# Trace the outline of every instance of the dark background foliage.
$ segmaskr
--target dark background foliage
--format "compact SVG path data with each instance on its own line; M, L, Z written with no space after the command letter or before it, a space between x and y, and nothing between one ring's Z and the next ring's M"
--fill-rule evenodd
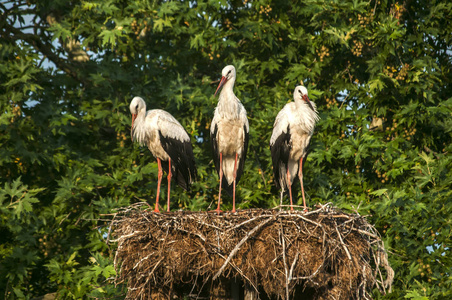
M279 204L279 193L273 185L269 143L274 117L291 98L294 87L301 82L308 88L310 99L317 104L321 119L316 129L304 174L308 205L330 202L348 211L356 209L378 228L390 253L390 262L396 273L393 291L386 299L449 299L452 295L451 268L452 162L451 153L452 129L452 3L448 1L314 1L226 0L220 1L102 1L2 1L0 20L0 107L0 292L6 299L29 298L54 292L61 298L124 296L124 287L111 284L115 273L112 261L114 247L105 243L109 228L106 219L118 208L140 201L155 202L157 164L147 149L131 144L129 103L134 96L143 96L149 108L162 108L174 114L192 136L199 177L189 194L174 186L172 193L173 209L205 210L217 200L218 178L214 170L209 142L209 126L217 100L213 95L224 65L233 64L237 70L235 92L248 111L251 136L245 172L238 186L239 209L254 207L273 207ZM226 197L224 207L230 209L232 200Z

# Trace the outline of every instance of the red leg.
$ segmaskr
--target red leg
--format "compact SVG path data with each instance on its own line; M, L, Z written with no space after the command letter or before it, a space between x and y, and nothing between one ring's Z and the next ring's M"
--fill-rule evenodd
M291 211L295 210L293 209L292 192L291 188L290 173L288 168L287 170L287 180L289 192L290 200Z
M234 213L236 212L235 203L235 195L236 185L237 167L238 153L236 153L235 157L235 161L233 175L233 207L232 212Z
M159 209L159 201L160 187L163 173L161 165L161 162L159 158L157 158L158 166L158 183L156 199L156 204L154 212L160 212Z
M220 180L219 188L218 205L216 210L215 211L219 214L221 212L220 207L221 198L222 180L223 175L222 162L222 153L220 153L220 170L219 174Z
M171 211L170 210L170 198L171 180L172 176L171 165L171 159L169 159L168 165L169 163L169 168L167 177L168 185L167 205L167 212Z
M300 182L301 186L302 194L303 201L304 211L307 212L307 208L306 203L304 191L303 180L302 166L303 164L303 158L301 158L300 161L299 166L299 170L298 175Z

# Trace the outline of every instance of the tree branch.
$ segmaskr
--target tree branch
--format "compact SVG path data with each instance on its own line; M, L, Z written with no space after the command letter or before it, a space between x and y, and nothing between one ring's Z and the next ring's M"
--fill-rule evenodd
M5 34L5 38L8 38L13 41L22 40L31 45L39 52L51 61L60 69L65 72L73 78L78 81L84 85L87 85L88 83L79 73L79 69L72 64L69 64L66 60L62 58L57 54L55 54L50 42L48 43L41 41L40 36L32 34L28 34L23 32L19 29L14 27L9 24L4 24L6 25L4 29Z

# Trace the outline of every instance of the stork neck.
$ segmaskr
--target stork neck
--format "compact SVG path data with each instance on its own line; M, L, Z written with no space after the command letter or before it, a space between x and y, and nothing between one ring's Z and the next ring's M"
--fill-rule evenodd
M296 98L294 101L296 105L297 109L297 110L301 110L309 112L316 112L313 109L312 103L307 103L305 100Z
M226 82L223 87L219 97L219 101L225 100L228 101L236 101L236 98L234 93L233 90L235 79L236 78L232 78L227 81Z
M146 112L146 108L142 108L138 113L136 118L134 122L134 136L139 143L143 145L145 142L147 135L147 131L145 127Z
M225 83L219 97L218 108L218 112L224 117L230 119L235 119L239 117L239 101L235 95L233 91L234 81L232 80Z
M307 102L303 100L299 100L295 99L296 118L296 122L305 127L310 131L313 132L315 124L319 119L319 118L315 104L312 102L307 103Z
M137 127L144 123L144 122L146 115L146 107L143 108L139 111L138 112L135 122L135 127Z

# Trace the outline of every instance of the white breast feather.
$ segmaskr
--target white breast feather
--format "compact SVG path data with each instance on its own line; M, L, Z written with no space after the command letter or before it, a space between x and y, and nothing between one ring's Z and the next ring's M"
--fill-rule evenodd
M313 135L314 128L316 123L319 119L315 103L311 101L310 102L314 109L314 112L305 102L298 105L294 102L291 102L285 105L281 111L280 111L275 119L274 127L270 141L270 145L273 145L281 134L286 132L289 125L298 125L306 130L309 135Z

